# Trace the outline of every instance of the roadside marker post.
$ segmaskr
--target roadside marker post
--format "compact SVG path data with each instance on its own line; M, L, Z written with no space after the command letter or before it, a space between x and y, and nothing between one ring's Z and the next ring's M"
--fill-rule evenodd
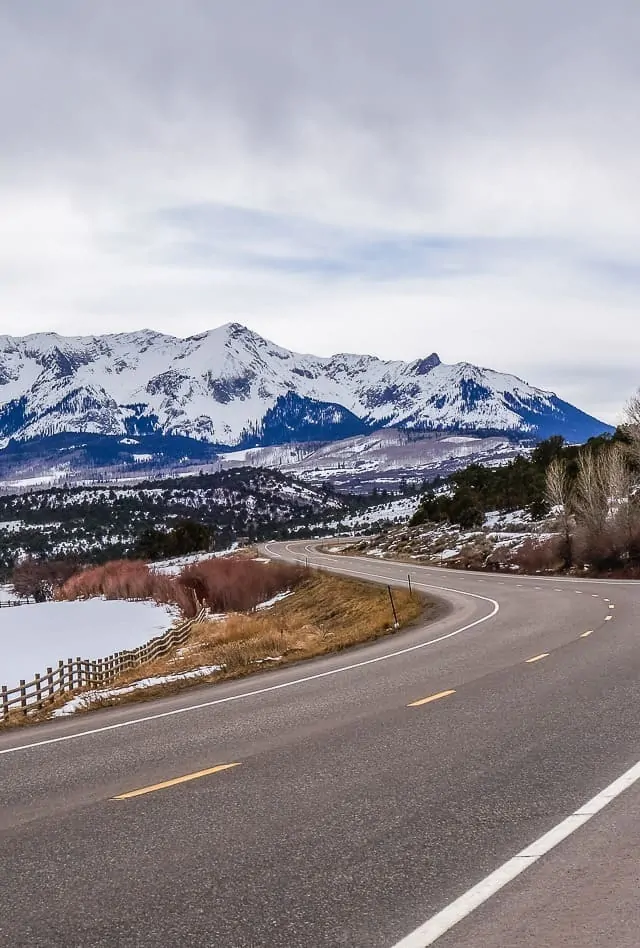
M388 591L394 618L394 629L399 629L399 623L396 610L395 604L393 599L392 590L390 585L388 585Z

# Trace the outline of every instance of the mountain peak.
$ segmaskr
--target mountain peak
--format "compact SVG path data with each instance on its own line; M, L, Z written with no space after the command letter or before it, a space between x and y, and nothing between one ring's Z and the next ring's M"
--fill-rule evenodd
M439 355L434 352L427 357L413 363L412 366L414 373L418 375L426 375L434 368L442 364Z

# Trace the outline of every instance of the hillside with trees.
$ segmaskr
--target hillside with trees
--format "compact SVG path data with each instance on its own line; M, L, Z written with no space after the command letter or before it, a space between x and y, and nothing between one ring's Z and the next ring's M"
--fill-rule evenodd
M329 532L329 525L366 510L382 498L337 494L329 488L313 488L275 470L241 468L211 474L112 486L51 488L0 497L0 573L7 577L18 563L25 562L24 571L32 573L37 562L45 592L50 583L51 561L58 575L58 562L97 563L128 556L153 560L205 550L227 549L234 541L253 542Z
M419 507L411 522L412 526L431 524L455 524L464 529L481 528L488 513L494 511L526 511L534 521L547 518L555 533L554 539L547 542L548 563L559 563L563 569L588 568L595 572L640 572L640 398L639 394L629 403L625 423L612 434L591 439L581 446L567 445L561 437L553 437L539 443L527 457L521 456L500 467L490 468L474 464L442 481L432 484L423 496Z

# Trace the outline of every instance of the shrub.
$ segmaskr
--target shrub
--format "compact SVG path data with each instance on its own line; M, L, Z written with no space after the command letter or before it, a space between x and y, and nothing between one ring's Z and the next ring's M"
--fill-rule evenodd
M70 560L39 560L32 558L28 558L13 569L11 581L17 594L22 597L32 597L37 602L43 602L54 597L56 589L63 584L78 570L77 562Z
M260 603L271 598L279 592L297 586L306 574L305 570L293 565L282 563L265 564L247 558L230 557L200 561L183 568L177 581L200 602L217 612L244 612L252 610Z
M539 541L532 539L528 539L518 548L510 553L509 563L518 567L522 572L531 573L554 572L559 570L565 565L561 549L562 539L558 537Z
M85 569L71 577L58 591L57 598L71 600L102 596L108 599L154 600L159 603L177 605L185 617L194 617L203 604L215 612L252 611L258 604L289 588L293 588L305 577L306 571L298 567L282 563L265 564L245 558L233 557L197 562L184 568L177 577L153 572L143 560L115 560L100 566Z

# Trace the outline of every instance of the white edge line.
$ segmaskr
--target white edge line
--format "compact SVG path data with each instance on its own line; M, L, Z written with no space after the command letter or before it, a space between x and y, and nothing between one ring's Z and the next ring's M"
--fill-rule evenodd
M427 948L433 943L543 856L547 854L640 779L640 761L616 780L568 817L505 863L396 944L392 948Z
M85 730L77 733L50 738L0 750L0 756L26 751L31 749L78 739L207 708L226 703L242 700L339 674L384 661L428 647L458 635L490 620L499 612L500 607L497 601L485 596L447 587L432 585L416 582L414 587L449 592L490 603L493 607L491 612L469 624L433 639L379 656L285 682L222 698L214 699L189 706L149 715L118 723ZM380 579L386 582L396 582L393 578L370 573L366 574L353 571L344 570L341 572L367 579Z

